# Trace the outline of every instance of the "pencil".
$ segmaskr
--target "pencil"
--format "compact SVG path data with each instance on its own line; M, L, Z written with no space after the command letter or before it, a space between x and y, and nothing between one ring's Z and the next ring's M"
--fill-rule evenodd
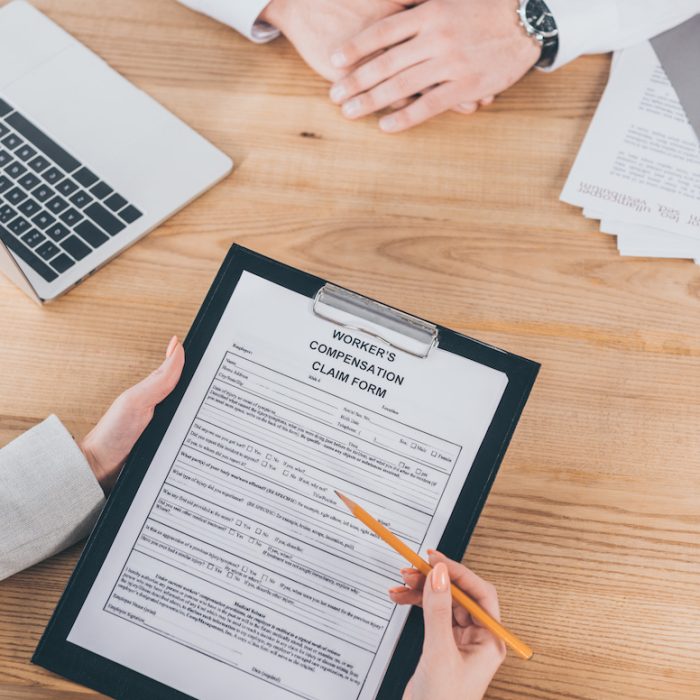
M432 570L432 566L418 554L411 549L389 530L375 519L359 505L338 491L334 492L343 501L353 515L409 562L415 568L427 577ZM531 659L534 653L529 646L509 631L455 585L451 583L451 591L453 599L468 611L472 618L478 622L500 639L523 659Z

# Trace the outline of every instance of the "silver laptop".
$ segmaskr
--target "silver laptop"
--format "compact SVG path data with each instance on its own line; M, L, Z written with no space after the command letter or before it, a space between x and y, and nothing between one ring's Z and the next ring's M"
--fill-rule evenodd
M28 3L18 0L0 8L0 270L38 302L54 300L231 172L232 160L109 67L105 62Z

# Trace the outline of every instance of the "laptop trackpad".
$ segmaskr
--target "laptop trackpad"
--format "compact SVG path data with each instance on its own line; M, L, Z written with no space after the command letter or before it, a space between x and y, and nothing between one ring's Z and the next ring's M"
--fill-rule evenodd
M0 9L0 89L26 75L68 47L77 45L77 41L31 6L23 2L13 2Z

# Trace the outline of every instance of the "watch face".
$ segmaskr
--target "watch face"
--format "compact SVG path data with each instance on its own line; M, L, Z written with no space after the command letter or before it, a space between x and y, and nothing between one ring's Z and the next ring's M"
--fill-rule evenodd
M557 35L557 26L553 16L544 3L537 1L534 2L530 1L526 8L526 18L527 22L533 30L544 38L548 38Z

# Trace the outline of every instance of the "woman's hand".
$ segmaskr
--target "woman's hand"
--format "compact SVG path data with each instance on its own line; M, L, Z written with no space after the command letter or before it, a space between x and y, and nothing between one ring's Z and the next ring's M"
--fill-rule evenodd
M482 100L488 101L515 83L534 66L540 55L540 49L535 40L527 36L518 19L514 0L427 0L414 7L379 21L338 47L330 59L336 68L352 69L348 75L335 83L330 94L333 101L341 105L345 117L355 119L386 108L419 93L418 99L380 120L380 127L387 132L402 131L452 108L465 114L474 111Z
M465 592L495 619L500 620L499 605L496 589L464 566L433 550L429 550L430 564L434 567L428 579L415 569L404 569L401 573L407 586L390 589L390 597L397 604L422 605L424 612L425 634L423 650L418 666L404 693L405 700L481 700L493 677L503 661L506 653L505 645L490 632L474 621L465 609L453 602L450 590L450 581Z
M97 424L79 444L81 449L98 481L106 493L111 489L128 455L136 442L152 419L155 406L168 396L179 380L184 364L184 349L177 337L173 337L168 345L164 362L153 372L139 383L125 391L117 398Z

